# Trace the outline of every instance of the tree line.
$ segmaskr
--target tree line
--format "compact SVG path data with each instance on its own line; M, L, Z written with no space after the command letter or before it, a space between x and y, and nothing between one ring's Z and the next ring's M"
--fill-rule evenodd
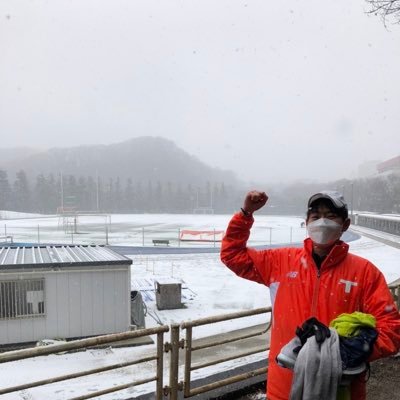
M17 173L14 180L10 181L6 170L0 170L0 210L5 210L49 214L53 214L63 209L84 212L131 213L183 213L202 212L212 210L216 213L224 213L234 208L235 198L235 191L233 187L220 182L209 182L200 186L190 184L184 185L176 182L146 181L134 181L130 178L122 180L118 177L107 179L100 177L51 174L47 175L39 174L33 181L29 180L25 171L21 170Z
M305 183L303 182L289 185L274 195L275 200L271 199L274 203L274 213L280 214L301 215L305 215L305 210L308 198L314 193L324 190L336 190L344 195L345 201L348 203L349 213L366 211L380 213L393 213L400 214L400 174L392 174L384 176L376 176L367 178L348 180L350 179L343 179L332 182L322 183Z
M382 213L400 213L400 175L393 174L388 176L351 180L344 179L324 184L320 183L296 183L271 187L244 188L227 185L222 182L208 182L202 185L190 184L184 185L176 182L146 181L135 181L130 178L122 180L118 177L111 179L99 177L66 175L40 174L30 181L23 169L18 172L13 180L9 179L7 171L0 169L0 210L53 214L61 208L83 212L132 213L190 213L197 212L232 213L241 207L245 193L250 189L266 190L270 198L268 206L259 212L271 214L304 215L307 200L310 195L324 189L335 189L343 193L351 211L368 211Z

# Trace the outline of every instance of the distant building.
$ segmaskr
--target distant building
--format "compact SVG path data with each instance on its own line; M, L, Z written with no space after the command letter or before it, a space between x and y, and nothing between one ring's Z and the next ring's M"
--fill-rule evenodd
M381 162L376 160L371 160L373 161L366 161L359 165L358 170L358 177L361 178L366 178L377 175L378 171L376 166Z
M379 174L389 174L391 173L400 174L400 156L396 156L398 157L395 157L380 163L377 165L377 169Z
M130 268L132 260L116 253L105 247L99 246L45 246L17 247L16 246L0 247L0 345L27 342L34 342L44 339L65 338L75 338L126 331L130 329Z

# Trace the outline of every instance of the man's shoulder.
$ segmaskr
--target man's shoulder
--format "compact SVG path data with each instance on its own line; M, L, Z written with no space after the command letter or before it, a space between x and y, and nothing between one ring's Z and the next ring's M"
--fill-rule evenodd
M349 261L361 264L368 264L373 265L369 260L365 258L355 254L351 252L348 252L346 257L347 261Z
M354 267L355 268L359 269L361 268L379 273L380 274L382 273L379 268L375 265L369 260L365 258L355 254L349 252L346 257L346 260L349 265Z

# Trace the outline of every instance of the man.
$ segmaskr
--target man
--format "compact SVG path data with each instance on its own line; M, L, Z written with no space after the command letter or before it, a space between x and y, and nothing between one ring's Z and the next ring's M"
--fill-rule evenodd
M397 353L400 348L400 316L382 273L370 262L348 252L349 245L340 240L341 234L349 228L348 210L343 198L339 193L326 191L312 195L308 202L306 225L309 237L305 239L303 248L281 248L257 251L246 246L254 220L253 213L263 207L269 199L264 192L252 191L247 194L241 212L234 215L228 226L226 234L222 242L221 259L238 276L264 284L270 288L273 316L267 385L267 400L283 400L289 398L293 374L291 370L283 368L277 364L276 358L283 346L294 337L296 329L312 316L327 325L340 314L358 311L371 314L376 318L376 326L378 337L374 345L369 361ZM354 379L351 385L351 400L365 399L365 382L361 379Z

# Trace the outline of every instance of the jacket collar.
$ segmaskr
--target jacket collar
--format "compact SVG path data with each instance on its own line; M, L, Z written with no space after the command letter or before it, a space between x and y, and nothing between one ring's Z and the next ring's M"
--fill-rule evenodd
M340 240L333 246L333 247L326 257L321 266L325 268L328 267L333 266L339 263L347 256L349 248L348 244ZM310 238L306 238L304 241L304 248L308 256L312 258L312 252L313 246L312 242Z

